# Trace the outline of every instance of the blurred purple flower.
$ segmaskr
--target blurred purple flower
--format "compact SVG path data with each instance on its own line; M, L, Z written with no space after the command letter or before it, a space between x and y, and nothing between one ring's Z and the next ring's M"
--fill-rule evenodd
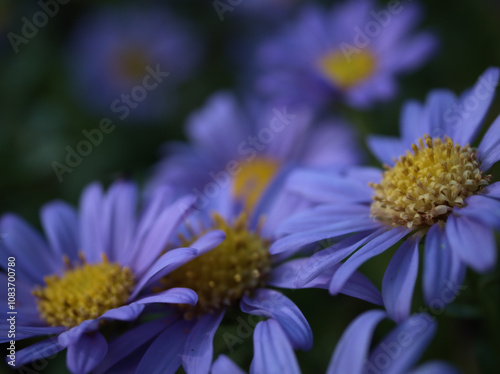
M131 8L123 9L109 7L85 16L78 23L70 40L69 66L71 74L74 79L76 94L91 111L103 114L117 116L122 120L128 119L150 121L161 119L175 107L178 85L192 77L196 68L200 63L203 47L190 24L163 8L156 8L147 10Z
M246 106L239 104L235 96L227 92L221 92L212 96L203 108L194 113L187 121L187 133L191 144L177 143L167 143L164 148L165 157L155 168L149 187L151 191L157 187L174 183L179 191L193 193L199 197L199 204L215 195L220 188L233 183L235 197L245 200L248 206L252 206L266 190L271 181L278 178L283 178L293 166L310 166L343 167L358 163L362 158L354 130L344 121L337 119L326 119L318 121L317 126L312 111L302 107L289 107L275 103L248 102Z
M279 35L264 43L258 51L257 62L263 72L257 83L258 90L267 94L284 98L290 102L307 102L313 105L324 105L337 100L345 101L348 105L358 108L370 107L374 102L391 99L396 94L397 88L395 76L401 73L413 71L423 65L431 56L436 48L436 37L428 33L413 33L420 16L419 6L405 2L389 2L384 9L377 8L373 0L356 0L337 5L328 11L316 6L305 6L300 13L297 21L282 31Z
M17 352L15 361L16 367L21 367L29 362L53 355L67 347L67 366L72 373L85 373L93 370L106 355L108 347L106 340L98 330L104 320L133 321L140 315L148 303L179 303L196 304L198 298L194 291L184 288L171 288L150 296L139 296L156 276L163 276L204 252L203 241L221 236L220 232L212 232L203 237L189 248L175 248L164 253L166 243L170 241L177 228L192 207L193 199L190 195L174 201L171 191L165 189L152 198L140 215L136 213L138 198L137 186L128 182L115 182L105 195L100 184L91 184L82 195L79 214L72 206L60 201L54 201L44 206L41 211L41 222L46 235L46 239L16 215L6 213L0 220L1 241L0 252L5 259L14 262L16 302L14 309L7 309L7 302L4 313L14 310L16 321L15 337L8 337L9 323L5 318L0 324L2 335L0 343L46 335L57 335L31 345ZM0 293L7 301L7 286ZM7 284L7 273L2 273L1 278ZM7 271L7 261L0 266Z

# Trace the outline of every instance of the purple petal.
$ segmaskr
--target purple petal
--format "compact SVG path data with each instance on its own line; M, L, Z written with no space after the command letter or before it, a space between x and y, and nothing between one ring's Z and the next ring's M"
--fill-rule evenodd
M270 320L259 322L256 327L253 335L254 349L254 355L250 369L250 374L275 373L300 373L298 363L292 348L280 324L271 318Z
M426 236L424 257L423 280L423 287L424 297L427 305L431 306L435 309L441 308L455 299L465 276L465 267L457 257L450 246L446 237L446 232L438 224L434 224L429 230Z
M156 295L143 298L136 301L136 303L144 304L155 303L185 304L194 305L198 302L198 295L193 290L186 288L172 288L170 289L156 294Z
M340 203L335 203L331 204L322 204L308 210L297 213L286 219L280 225L277 230L277 235L279 236L294 233L298 231L306 231L313 230L326 225L330 225L341 228L345 226L349 226L348 222L356 220L361 223L365 220L370 219L372 223L374 221L370 216L370 208L365 205L348 203L344 204ZM334 225L330 224L335 221Z
M308 350L312 348L313 339L312 332L308 323L303 315L296 305L284 295L276 291L267 289L258 289L253 297L244 296L240 303L240 307L243 312L255 315L274 319L280 324L287 336L293 348L296 349Z
M107 310L103 315L98 318L101 319L109 319L125 321L132 321L138 318L138 317L142 312L145 306L138 303L131 303L133 304L123 306L118 308Z
M437 324L428 314L414 314L403 323L394 328L371 352L369 360L366 364L365 370L381 370L385 373L391 374L402 373L406 373L419 359L436 332Z
M104 204L104 199L102 187L99 183L93 183L86 188L82 194L80 201L80 215L79 219L80 227L80 249L85 255L87 261L92 263L100 261L102 253L106 253L105 246L107 235L103 231L102 218L102 208Z
M133 300L146 285L178 268L196 257L198 253L194 248L178 248L176 249L170 250L160 257L149 269L142 277L136 287L129 300Z
M381 162L390 166L394 165L394 159L398 159L406 153L406 149L400 139L391 137L382 136L374 135L370 135L367 140L367 144L371 151Z
M20 324L17 324L15 334L16 332L16 340L20 340L37 336L46 335L57 334L65 331L65 327L61 327L41 326L43 327L35 326L24 326ZM0 326L0 333L2 334L0 337L0 343L7 342L11 340L8 335L10 324L2 322ZM19 312L17 316L19 320Z
M291 254L294 253L306 245L322 240L356 232L374 229L380 227L380 224L368 216L364 219L355 219L344 222L342 221L323 226L318 229L315 229L307 231L300 231L276 240L271 246L269 250L271 254L275 254L287 252Z
M58 273L62 265L62 258L54 255L40 234L15 214L5 214L0 221L0 231L2 235L0 243L0 250L3 252L4 258L11 256L21 259L29 259L29 261L16 261L16 270L25 279L38 284L44 284L44 276L52 274ZM7 264L4 260L2 267Z
M495 89L498 83L500 69L496 68L489 68L480 76L474 87L461 97L459 105L465 108L465 112L460 112L463 119L458 123L456 133L452 139L462 145L473 142L478 132L494 97Z
M457 217L452 213L448 218L446 224L446 235L452 249L463 262L478 272L486 272L494 268L496 264L497 250L493 233L490 228L475 220L465 216Z
M66 347L76 343L80 338L82 334L93 332L98 330L100 321L97 319L92 320L87 320L76 326L58 335L58 343Z
M196 249L198 252L198 256L199 256L215 248L220 244L226 239L226 235L224 231L220 230L212 230L203 235L190 245L190 247Z
M82 334L76 342L68 346L67 353L67 365L69 370L73 373L86 373L92 371L102 360L106 355L108 346L104 337L98 332L94 332L87 334Z
M316 253L310 257L303 268L297 273L296 280L296 285L299 287L309 283L329 268L337 264L358 248L384 233L386 231L384 227L374 232L362 232L354 235L330 247L324 249Z
M498 116L488 130L484 136L478 148L478 157L481 164L481 170L486 171L490 169L500 158L500 116Z
M185 218L189 213L195 201L195 197L191 196L187 196L177 200L174 204L163 210L162 214L158 217L148 233L143 239L141 243L134 244L135 251L135 255L130 264L133 271L140 277L144 275L151 265L164 249L170 240L175 230L178 226Z
M469 217L476 221L482 222L484 225L500 230L500 201L494 198L490 198L490 195L479 195L475 195L468 197L465 201L467 206L456 211L461 215Z
M330 172L327 170L298 169L291 174L286 183L286 189L302 195L315 202L355 202L369 202L373 193L373 189L365 183L361 182L355 178L348 178L335 172Z
M384 232L366 244L356 252L348 259L344 263L337 271L333 277L330 286L330 293L335 295L341 291L345 283L359 266L369 259L383 252L389 248L407 235L410 231L409 229L397 227Z
M496 199L500 199L500 182L496 182L488 186L482 191L481 195L483 195L487 197L495 198Z
M388 314L392 319L398 323L406 319L410 314L414 288L416 281L418 270L418 248L420 238L408 238L398 249L393 256L384 274L382 286L382 294L385 306Z
M107 254L111 261L118 261L122 259L122 254L126 253L130 250L131 243L136 227L136 215L138 195L137 187L134 183L121 181L116 181L109 189L106 197L104 201L103 214L104 229L108 234L109 242L106 244L108 249Z
M78 254L80 239L78 230L79 226L77 213L73 207L61 201L56 201L44 205L41 211L41 222L49 244L53 251L55 256L61 257L66 254L70 260L74 260L78 258Z
M245 372L240 368L230 359L226 355L221 354L214 362L211 370L211 374L245 374Z
M142 324L135 328L127 331L118 337L109 344L107 354L103 361L99 364L99 373L105 373L110 368L130 354L131 354L163 331L168 326L164 320L155 320Z
M327 374L345 373L356 374L361 374L363 371L363 367L368 355L369 350L373 333L376 327L381 320L386 317L385 312L378 310L371 310L360 315L350 324L342 335L336 346L334 353L327 370Z
M421 104L415 101L409 101L404 104L401 114L400 123L400 128L401 133L404 143L405 147L409 148L412 144L416 143L417 139L421 137L426 133L430 133L430 128L425 128L426 124L428 127L429 123L424 121L423 120L423 108Z
M31 362L44 359L45 357L49 357L54 355L60 351L66 348L66 347L59 344L54 337L35 343L17 352L16 351L15 361L16 367L19 368Z
M340 293L363 300L367 301L376 305L384 306L383 300L379 290L373 284L366 276L359 272L355 272L347 281L344 286L341 290ZM328 288L329 281L325 288Z
M153 373L164 374L175 373L181 365L185 341L188 337L188 331L191 324L183 320L174 323L169 326L153 341L141 360L137 368L136 373ZM209 368L207 366L207 374Z
M426 102L423 121L428 122L429 126L430 136L434 138L447 136L455 140L455 134L457 130L457 126L454 125L448 117L457 101L455 94L448 90L438 89L430 92L426 98ZM420 136L424 136L423 132Z
M184 368L187 373L200 374L208 374L213 360L213 339L214 335L217 330L224 315L224 312L216 314L206 314L199 320L197 322L191 330L184 347L184 353L182 356L182 363Z

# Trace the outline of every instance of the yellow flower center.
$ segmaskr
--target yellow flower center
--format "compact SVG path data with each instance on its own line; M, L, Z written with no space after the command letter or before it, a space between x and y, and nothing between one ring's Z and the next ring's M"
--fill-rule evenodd
M134 277L129 267L122 267L118 264L109 262L105 255L102 255L102 263L92 264L87 264L82 256L82 265L66 270L63 276L53 275L45 277L46 287L38 286L31 292L36 298L40 315L50 326L65 326L69 328L76 326L86 320L98 318L107 311L124 305L132 292L134 284Z
M468 145L462 146L456 144L449 138L433 138L425 134L424 139L420 138L417 145L412 145L413 155L408 151L406 155L401 157L393 168L386 167L381 184L370 183L375 191L371 208L372 215L381 221L393 226L405 226L411 229L426 228L440 221L445 221L454 206L462 207L467 197L476 193L484 186L488 184L490 179L489 175L483 176L477 158L477 152Z
M192 289L198 294L199 300L195 306L181 305L185 319L190 319L197 315L212 313L235 304L246 294L251 294L253 290L263 285L265 280L271 269L270 256L268 251L269 243L260 237L258 232L250 232L247 226L247 218L244 212L235 221L232 225L228 225L220 215L214 214L214 224L213 229L223 230L226 234L226 239L217 247L184 265L168 275L161 280L161 289L166 289L174 287L184 287ZM188 241L181 237L187 247L196 239Z
M321 70L326 77L334 82L338 86L343 89L347 89L356 85L370 77L374 73L376 66L376 57L369 51L364 49L357 53L352 54L349 56L345 56L343 52L339 51L333 52L321 58L319 63Z
M253 161L242 163L240 164L241 169L234 179L233 190L233 194L236 199L240 199L244 202L244 206L247 211L251 211L254 207L275 175L278 170L280 165L277 161L265 158L256 157Z

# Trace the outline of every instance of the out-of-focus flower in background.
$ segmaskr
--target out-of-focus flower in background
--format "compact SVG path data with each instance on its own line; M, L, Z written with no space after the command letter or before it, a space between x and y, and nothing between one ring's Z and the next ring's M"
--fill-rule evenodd
M117 8L107 7L94 13L87 14L80 19L69 41L68 58L68 71L74 83L74 93L90 112L117 116L120 120L151 121L158 121L165 117L176 105L178 85L194 76L203 54L203 45L192 25L177 15L164 8L141 9L137 8Z
M297 20L283 29L278 35L264 42L257 54L257 63L261 69L261 76L257 83L257 89L267 95L278 96L292 102L308 102L315 105L322 105L340 100L355 108L367 108L375 102L387 100L393 97L397 91L396 75L412 71L423 65L431 56L435 50L437 40L434 35L426 32L415 33L414 29L420 18L420 8L414 4L391 2L384 8L378 8L372 0L356 0L337 5L327 11L317 6L305 6L301 11Z
M175 181L177 189L199 195L211 195L212 185L224 185L232 183L235 197L243 200L245 196L248 207L253 206L273 180L287 172L293 166L323 166L340 167L356 164L362 159L355 132L345 121L338 119L318 119L312 110L299 106L292 107L276 103L264 103L253 99L242 105L235 96L228 92L219 92L210 97L204 107L192 114L187 123L187 134L191 144L177 143L169 143L164 146L165 157L156 167L150 183L150 188L167 184L171 181Z

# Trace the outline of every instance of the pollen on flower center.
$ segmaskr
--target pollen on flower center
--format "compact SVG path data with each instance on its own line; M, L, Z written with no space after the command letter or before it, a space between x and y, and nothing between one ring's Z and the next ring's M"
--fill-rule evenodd
M247 224L247 218L245 212L231 224L226 223L223 218L214 213L214 225L212 229L223 230L226 234L226 239L217 247L184 265L168 275L161 280L162 289L174 287L186 287L195 291L198 295L198 302L196 306L189 306L185 305L179 306L185 311L184 318L189 319L194 316L218 311L225 307L234 305L246 294L250 294L257 288L262 286L271 268L268 242L260 237L259 233L249 231ZM186 241L187 246L192 241Z
M233 187L233 193L236 198L244 201L246 210L250 211L253 209L279 168L279 164L277 161L266 158L258 157L249 162L241 163L239 172L235 177Z
M319 62L321 71L326 77L334 82L338 86L343 89L349 88L354 86L370 77L374 73L376 66L376 58L370 51L362 49L359 53L353 53L349 56L347 56L341 51L335 51L321 58Z
M101 263L87 264L82 256L82 265L66 270L62 277L55 275L45 277L46 287L37 286L32 292L36 299L40 315L50 326L59 326L74 327L86 320L96 318L111 309L124 305L132 292L134 284L134 277L129 267L122 267L116 263L110 263L104 254Z
M484 186L488 184L490 179L489 175L483 176L478 162L476 151L468 145L463 146L456 144L449 138L433 138L425 134L424 139L420 138L417 145L412 145L413 154L408 151L406 155L401 157L392 168L387 168L380 184L370 183L375 191L371 208L371 212L374 217L393 226L406 226L411 229L423 228L434 224L439 221L445 221L454 206L462 207L467 197L476 193Z

